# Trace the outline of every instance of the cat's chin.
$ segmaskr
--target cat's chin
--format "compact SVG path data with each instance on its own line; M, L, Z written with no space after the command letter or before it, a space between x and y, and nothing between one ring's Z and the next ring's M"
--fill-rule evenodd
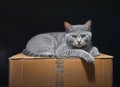
M78 45L76 46L74 46L80 48L84 46L79 45L81 46Z

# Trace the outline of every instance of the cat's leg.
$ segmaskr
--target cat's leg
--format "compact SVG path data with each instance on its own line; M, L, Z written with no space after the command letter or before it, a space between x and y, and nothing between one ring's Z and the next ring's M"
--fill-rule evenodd
M69 57L79 57L83 59L89 63L93 62L94 61L94 57L89 53L83 50L78 49L80 50L76 49L67 49L69 50L65 50L61 52L60 51L60 56Z
M96 56L100 55L100 54L97 47L92 47L91 51L90 49L90 54L95 57Z

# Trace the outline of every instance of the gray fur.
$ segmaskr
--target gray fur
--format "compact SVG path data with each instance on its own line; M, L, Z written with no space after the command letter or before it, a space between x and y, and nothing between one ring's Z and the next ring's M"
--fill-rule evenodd
M78 25L71 25L68 23L69 24L65 24L65 27L67 32L55 32L40 34L35 36L31 39L28 42L25 49L23 51L24 54L31 56L55 56L59 58L64 57L78 57L82 58L88 62L89 62L89 63L94 61L94 56L96 56L100 54L97 48L93 46L92 45L91 43L92 35L90 26L86 25L88 24Z

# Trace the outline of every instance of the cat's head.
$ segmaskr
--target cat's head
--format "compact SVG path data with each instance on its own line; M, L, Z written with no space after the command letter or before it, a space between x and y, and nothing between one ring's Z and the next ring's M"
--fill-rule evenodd
M92 36L91 29L91 20L87 21L85 24L75 25L71 25L70 23L66 22L64 22L64 26L66 30L67 34L66 32L66 38L67 36L66 42L70 45L71 45L75 47L82 47L88 45L91 41Z

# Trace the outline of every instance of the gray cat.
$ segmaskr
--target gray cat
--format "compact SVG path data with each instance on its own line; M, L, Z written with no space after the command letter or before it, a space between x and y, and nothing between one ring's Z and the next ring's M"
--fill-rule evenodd
M64 22L64 26L66 30L66 32L55 32L40 34L35 36L31 39L28 42L25 49L23 51L24 54L31 56L54 56L59 58L63 57L67 58L68 57L78 57L82 58L88 62L90 63L94 61L94 56L96 56L100 54L97 48L93 46L92 47L91 40L92 36L91 29L91 20L87 21L85 24L79 25L71 25L70 23L66 22Z

